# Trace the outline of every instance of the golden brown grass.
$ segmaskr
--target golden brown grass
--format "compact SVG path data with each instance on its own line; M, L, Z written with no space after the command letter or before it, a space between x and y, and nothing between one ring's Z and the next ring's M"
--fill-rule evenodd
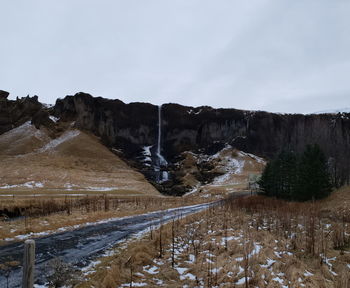
M349 276L350 252L346 243L341 249L335 248L338 223L345 227L344 235L350 235L349 222L343 223L343 218L337 218L336 209L322 210L329 203L343 201L349 188L344 188L328 199L314 203L291 203L259 196L227 201L224 206L213 208L177 221L174 226L171 222L160 229L147 234L143 239L130 242L122 248L118 248L115 255L101 259L101 263L85 282L78 285L79 288L96 287L119 287L132 281L138 283L146 283L147 287L182 287L186 284L190 287L211 287L220 285L220 287L245 287L244 274L249 278L248 287L279 287L283 284L287 287L341 287L350 288ZM175 268L172 267L172 246L174 242L176 247ZM181 276L177 270L178 266L187 269ZM149 268L154 266L157 273L150 273ZM162 245L162 254L160 258L160 234Z
M18 235L48 231L54 231L65 226L69 229L74 229L73 225L80 225L89 222L94 222L105 219L135 215L160 210L200 203L200 199L194 198L187 199L175 197L149 197L145 196L137 197L126 197L104 196L77 197L65 197L49 199L14 199L12 204L1 202L0 209L12 207L14 209L21 207L26 209L22 214L28 216L10 221L0 221L0 245L2 239L13 238Z
M28 129L21 132L8 135L0 135L0 169L0 193L5 194L48 193L70 193L72 188L82 193L88 193L94 190L104 191L105 188L115 187L114 193L125 193L134 194L138 193L157 196L159 192L147 181L143 175L130 167L121 159L102 144L98 138L90 134L76 130L68 130L64 133L76 133L76 136L69 139L56 146L45 146L57 140L50 139L46 130L37 130L30 124ZM31 188L25 187L24 183L38 184L44 188L39 187ZM9 186L13 188L1 188ZM38 132L41 136L37 137Z
M327 210L335 212L341 210L341 211L346 210L348 210L350 206L350 186L344 186L339 189L334 191L329 197L319 202L322 210L327 211Z

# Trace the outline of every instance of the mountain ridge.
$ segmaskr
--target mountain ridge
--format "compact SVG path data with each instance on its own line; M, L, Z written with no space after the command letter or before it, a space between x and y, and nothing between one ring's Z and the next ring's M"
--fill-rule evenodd
M196 107L185 106L178 104L164 104L160 107L147 103L137 102L126 104L122 101L107 99L80 92L57 100L55 105L51 108L47 108L40 104L41 108L36 111L28 109L22 118L30 119L37 128L46 127L54 134L61 133L50 117L54 116L61 122L73 122L75 128L90 132L99 137L104 144L141 172L162 192L172 194L183 194L192 187L184 187L182 177L176 167L177 163L183 159L182 153L188 151L201 154L212 155L229 145L236 149L268 159L273 157L283 149L288 149L300 152L309 144L318 143L326 154L330 162L335 184L339 185L349 181L350 168L347 160L350 156L350 114L279 114L262 111L254 111L224 108L216 109L208 106ZM160 147L161 153L167 160L167 164L154 169L158 160L157 151L157 146L159 131L161 131ZM164 183L157 183L158 174L165 172L170 174L170 179ZM211 179L208 169L202 167L197 178L203 179ZM145 163L145 146L150 150L149 162ZM26 97L22 102L35 102L39 103L37 98ZM2 124L0 120L0 134Z
M350 113L350 107L346 108L342 108L334 109L330 109L314 112L310 114L331 114L346 113Z

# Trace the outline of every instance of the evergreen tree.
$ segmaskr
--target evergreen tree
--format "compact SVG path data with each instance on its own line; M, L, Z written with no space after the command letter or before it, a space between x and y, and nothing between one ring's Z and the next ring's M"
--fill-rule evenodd
M299 186L297 190L297 199L303 201L311 199L319 199L328 196L331 192L332 187L328 170L326 157L318 145L308 145L301 158L299 168Z
M296 188L298 180L298 163L297 156L293 152L289 151L283 151L279 156L280 167L279 168L279 176L281 184L279 193L279 197L284 199L293 200L295 197Z
M292 200L295 193L295 189L297 180L297 158L295 154L288 151L284 151L279 154L277 158L269 162L266 167L259 182L262 191L265 195L275 197L281 198L288 199Z
M258 182L261 192L267 196L277 196L275 195L274 194L274 186L273 188L274 183L273 179L274 175L273 162L268 162L266 165L261 177L259 181Z
M326 158L318 145L311 145L306 147L305 151L300 158L295 153L288 151L283 151L273 160L267 164L260 180L258 183L263 194L269 196L291 200L304 201L312 199L319 199L328 196L331 191L331 184L330 177L328 170Z

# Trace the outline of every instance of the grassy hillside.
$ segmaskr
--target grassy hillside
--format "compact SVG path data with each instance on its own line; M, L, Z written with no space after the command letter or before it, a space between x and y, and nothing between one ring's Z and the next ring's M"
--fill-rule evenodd
M38 130L28 123L27 123L0 136L0 194L53 193L75 193L104 192L122 194L134 194L159 195L158 191L145 180L144 176L131 168L124 162L100 143L96 137L74 129L68 130L55 139L50 138L46 129Z

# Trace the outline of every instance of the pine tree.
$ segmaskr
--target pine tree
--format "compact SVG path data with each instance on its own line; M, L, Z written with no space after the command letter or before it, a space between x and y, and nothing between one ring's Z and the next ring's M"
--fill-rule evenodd
M266 167L259 182L262 191L265 195L275 197L287 199L291 200L294 199L295 189L297 181L297 158L295 154L288 151L284 151L279 154L277 158L269 162Z
M328 170L326 157L318 145L308 145L301 158L299 168L299 186L297 190L297 200L305 201L306 200L323 198L329 195L332 187Z
M274 176L273 162L268 162L266 165L261 177L259 181L258 182L261 192L267 196L277 196L273 194L274 188L273 186L274 184L273 178Z
M280 180L281 185L278 194L280 198L291 200L295 199L295 195L298 179L298 163L297 156L293 152L289 151L282 151L279 156L279 172L278 172Z
M273 160L267 164L260 180L258 183L263 194L273 197L282 198L288 200L306 201L307 200L324 198L330 194L332 188L326 158L318 145L313 145L311 146L307 146L305 151L301 157L290 151L283 151Z

